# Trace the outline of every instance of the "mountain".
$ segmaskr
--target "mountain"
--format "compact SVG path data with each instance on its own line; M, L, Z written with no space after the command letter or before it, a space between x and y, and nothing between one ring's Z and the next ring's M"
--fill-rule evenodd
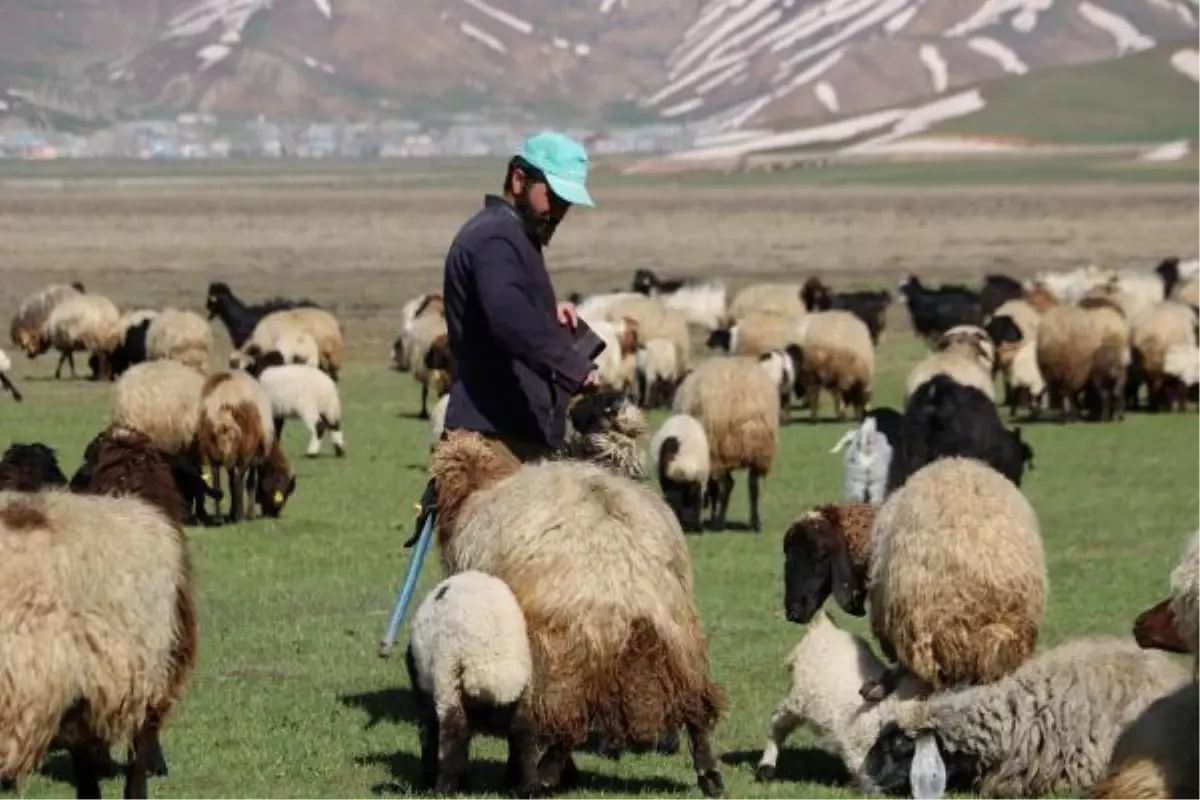
M429 119L455 112L477 112L490 119L607 122L693 121L723 131L785 127L916 101L991 79L1117 58L1166 43L1196 40L1198 0L570 0L4 0L0 5L0 82L11 101L88 120L200 110L221 114L319 118L388 115Z

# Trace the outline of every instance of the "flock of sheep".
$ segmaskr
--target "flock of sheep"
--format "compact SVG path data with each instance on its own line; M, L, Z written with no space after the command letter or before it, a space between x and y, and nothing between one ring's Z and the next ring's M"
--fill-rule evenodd
M437 483L438 539L446 579L427 595L416 614L406 660L421 712L423 772L438 792L457 789L472 731L487 730L509 737L509 782L521 797L564 788L575 772L570 753L596 733L606 754L636 747L673 751L686 727L699 788L710 797L724 790L709 738L727 703L708 666L707 643L699 622L684 532L724 527L734 471L748 470L751 530L760 530L759 496L795 395L816 416L821 391L829 391L839 420L853 406L860 423L833 447L844 453L845 498L801 512L784 539L784 606L788 620L810 626L788 660L793 687L772 718L757 776L772 779L782 740L802 722L826 734L863 790L904 794L918 777L917 749L932 741L949 788L1000 797L1088 792L1097 797L1181 797L1198 792L1196 676L1157 649L1196 653L1197 538L1171 577L1172 596L1138 619L1138 640L1088 636L1037 653L1049 584L1038 515L1019 487L1034 450L1001 420L992 381L1000 374L1011 411L1118 420L1126 408L1185 409L1198 390L1197 264L1167 259L1154 270L1046 272L1026 282L990 275L979 290L958 286L927 287L911 275L899 287L914 330L932 349L907 377L904 409L871 407L876 344L886 334L890 292L835 292L820 282L750 285L727 302L724 284L636 273L631 290L573 298L579 314L609 345L596 359L604 391L573 401L572 438L617 438L594 452L629 451L601 466L583 452L530 465L500 463L470 438L453 431L442 441L444 408L455 374L438 293L411 299L391 356L423 386L422 414L433 393L430 470ZM849 614L868 617L886 664L863 639L838 628L820 609L829 595ZM644 409L665 406L672 412L643 448ZM692 332L705 330L711 357L693 360ZM642 484L648 472L657 478L658 493Z
M793 686L772 719L758 775L770 780L783 738L802 721L825 732L864 789L906 792L917 748L933 741L950 785L998 796L1079 791L1108 796L1170 797L1197 790L1196 678L1155 649L1197 653L1197 540L1171 577L1171 596L1137 619L1138 644L1092 636L1036 653L1048 586L1038 515L1019 489L1034 452L998 415L992 380L1002 374L1010 408L1112 419L1142 404L1153 410L1184 406L1197 389L1197 264L1168 259L1152 271L1083 270L1038 276L1027 283L990 275L979 292L962 286L927 287L910 275L899 287L914 329L932 348L908 378L903 410L872 406L876 345L886 334L890 292L836 292L819 281L746 286L728 302L720 282L665 281L642 269L631 290L576 298L578 313L608 344L596 359L604 389L571 400L568 442L557 456L532 464L506 463L462 431L441 438L447 395L456 374L439 293L407 302L391 357L422 385L421 414L432 419L428 470L437 484L437 546L446 578L427 594L414 615L406 662L420 717L423 777L440 793L458 789L473 731L507 736L509 787L522 797L568 788L577 774L571 753L594 736L613 758L632 747L677 751L679 728L686 729L698 787L710 797L725 791L711 736L729 702L712 674L685 532L725 528L734 472L747 470L751 529L762 530L759 500L795 395L816 420L821 392L829 392L839 421L851 407L860 424L841 439L846 498L802 512L784 536L784 608L789 621L811 624L789 659ZM317 456L326 431L344 456L337 378L345 349L337 317L306 299L246 304L220 281L207 289L207 317L177 308L122 310L79 284L50 286L20 304L9 337L31 359L54 349L74 376L74 353L87 353L93 378L114 381L111 418L69 480L46 443L15 443L0 458L0 612L0 776L20 785L53 746L70 750L78 796L97 796L112 745L127 744L126 796L145 797L147 777L167 772L158 734L195 667L197 628L190 562L181 525L219 521L222 469L228 474L231 522L280 513L297 485L279 436L285 418L301 419L310 432L308 456ZM867 616L887 663L819 611L830 594L847 613ZM227 370L210 371L213 318L221 318L234 345ZM20 402L7 356L0 352L0 382ZM644 410L664 407L672 413L652 434ZM696 360L691 337L699 330L714 355Z

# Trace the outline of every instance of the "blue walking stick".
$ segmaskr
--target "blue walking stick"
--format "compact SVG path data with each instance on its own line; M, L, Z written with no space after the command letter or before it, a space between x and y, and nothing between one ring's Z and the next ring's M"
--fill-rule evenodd
M402 585L398 592L388 627L380 643L379 653L380 657L387 658L390 654L401 624L408 611L425 557L432 539L436 518L436 508L433 501L436 496L433 482L431 480L422 498L421 513L418 524L421 533L415 538L415 549ZM414 540L410 539L404 546L411 546Z

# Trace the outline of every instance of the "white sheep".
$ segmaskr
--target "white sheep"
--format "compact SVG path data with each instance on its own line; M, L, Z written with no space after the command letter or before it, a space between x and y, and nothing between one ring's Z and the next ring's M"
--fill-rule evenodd
M422 768L426 781L439 795L455 792L465 765L473 727L509 737L509 762L522 788L538 787L538 752L533 731L521 706L532 678L532 662L524 615L513 593L501 579L469 569L446 578L431 590L414 613L406 662L421 727Z
M897 705L927 694L930 688L911 676L903 678L894 692L881 702L865 702L858 691L863 683L881 676L886 669L864 639L837 626L824 611L818 611L810 623L804 636L787 657L785 664L791 676L790 689L771 717L769 734L756 773L758 780L767 781L774 777L780 749L789 734L802 724L807 724L830 741L851 775L857 774L889 715Z
M701 516L704 492L707 486L711 470L709 444L702 424L696 418L686 414L675 414L667 418L652 438L648 451L652 470L657 472L663 498L675 513L685 531L697 532L701 531Z
M886 492L888 470L891 462L893 449L885 434L878 430L876 418L868 415L861 425L847 432L829 452L838 453L845 447L843 478L843 495L845 499L878 505L883 502Z
M280 437L285 419L299 419L311 433L305 456L312 457L319 455L324 434L329 430L335 454L339 458L345 456L345 444L342 429L342 413L340 399L336 384L328 374L316 367L305 364L278 364L278 357L267 358L257 364L258 379L270 402L276 437Z

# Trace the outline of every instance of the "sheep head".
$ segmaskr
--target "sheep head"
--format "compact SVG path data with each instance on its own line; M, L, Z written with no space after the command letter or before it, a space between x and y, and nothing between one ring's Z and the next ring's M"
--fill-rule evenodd
M276 440L266 458L257 465L257 477L254 500L259 506L263 515L267 517L276 518L280 516L284 506L296 489L296 479L284 454L280 442Z
M1187 644L1179 634L1171 607L1172 598L1168 597L1149 609L1138 615L1133 625L1132 632L1135 640L1141 648L1156 649L1183 654L1190 652Z
M933 736L945 768L947 790L959 792L972 791L982 774L982 766L977 757L950 749L936 730L913 727L907 729L894 720L883 727L864 760L859 778L860 785L865 792L896 796L910 796L910 776L917 740L923 735Z
M935 347L937 351L958 353L980 365L986 372L990 372L995 360L995 347L990 336L985 329L972 325L958 325L944 332L938 340Z
M808 623L832 593L845 611L856 616L865 616L866 585L856 577L849 550L841 531L835 506L825 506L811 510L800 517L785 533L783 546L785 558L784 579L785 588L784 599L785 614L788 621L800 624Z
M636 271L631 283L631 291L649 296L655 293L654 291L658 288L660 282L658 278L652 271L643 268Z
M207 291L206 308L208 312L208 319L214 319L220 312L223 307L235 299L231 289L228 284L223 281L215 281L210 283Z
M62 486L67 484L67 478L61 470L55 450L47 445L35 442L30 444L14 443L5 452L0 460L0 490L33 492L48 486Z
M575 434L568 443L565 454L569 457L593 462L635 479L644 478L644 470L639 452L640 442L648 432L649 424L643 412L621 392L603 391L578 397L571 406L570 418Z

